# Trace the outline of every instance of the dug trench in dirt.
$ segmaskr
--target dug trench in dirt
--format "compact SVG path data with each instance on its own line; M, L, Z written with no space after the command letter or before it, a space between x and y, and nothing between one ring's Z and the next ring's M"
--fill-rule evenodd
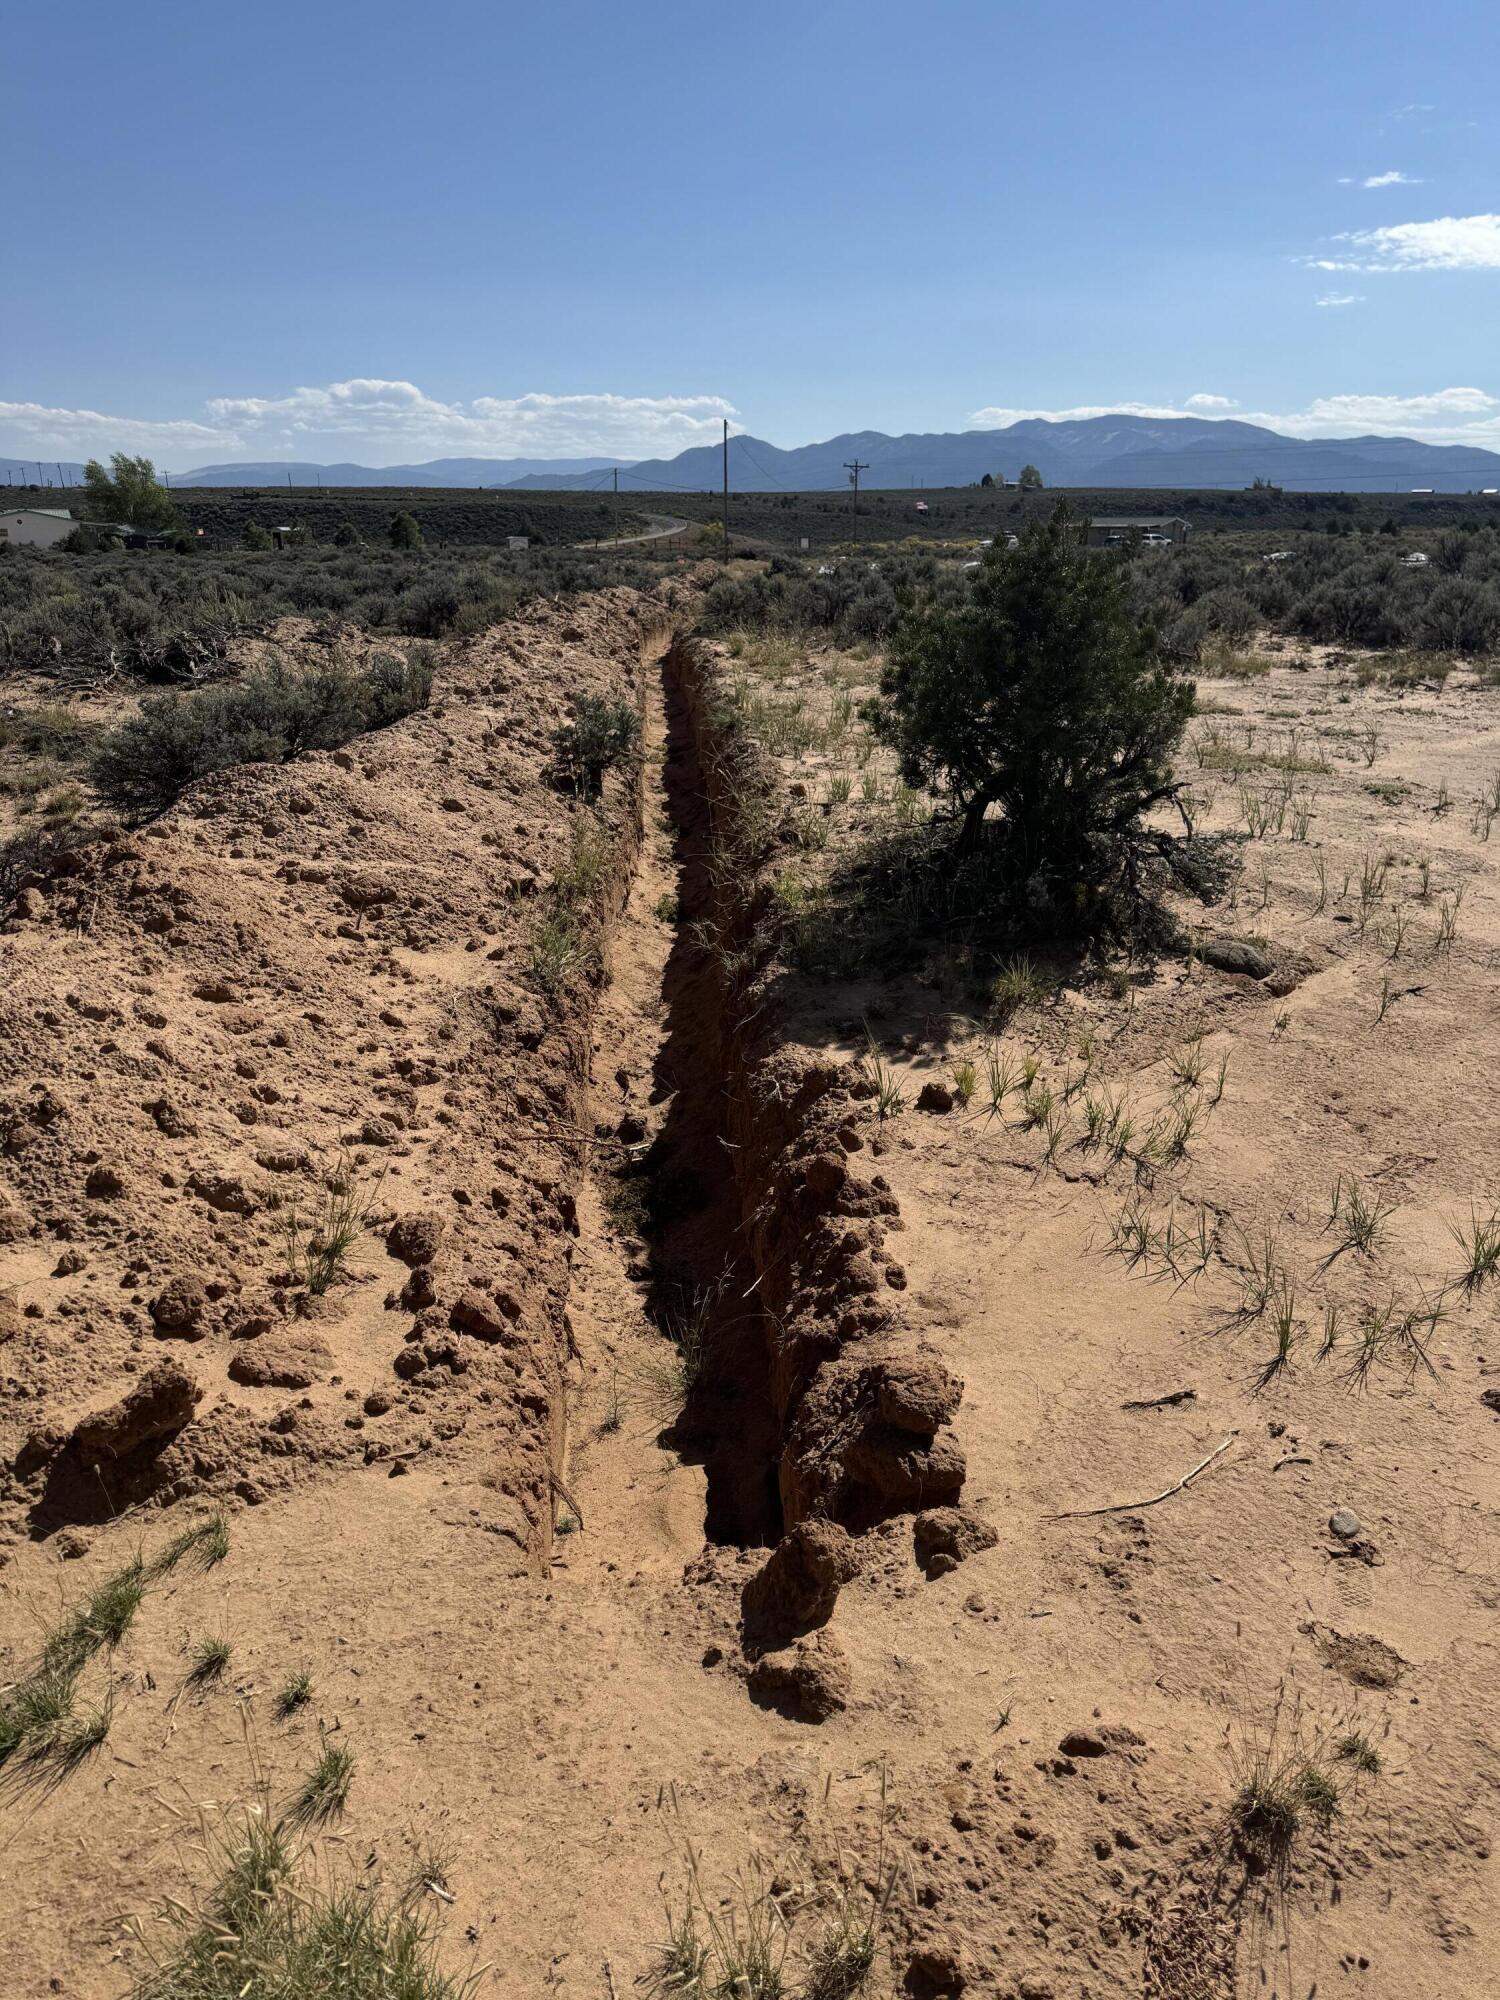
M705 1468L704 1532L711 1543L776 1552L744 1585L743 1664L753 1692L797 1712L822 1713L842 1699L842 1673L831 1636L814 1657L800 1643L828 1623L840 1586L858 1571L857 1534L892 1516L913 1516L915 1538L941 1570L987 1540L988 1526L959 1508L964 1458L949 1428L962 1387L903 1327L898 1297L902 1270L885 1245L900 1213L881 1177L859 1172L867 1085L856 1073L794 1058L780 1046L778 931L763 875L776 831L774 789L756 750L707 678L695 643L679 639L665 657L664 797L677 838L677 931L661 979L664 1023L652 1094L667 1107L655 1129L624 1106L613 1129L620 1143L616 1189L649 1240L649 1313L673 1346L684 1403L664 1440Z

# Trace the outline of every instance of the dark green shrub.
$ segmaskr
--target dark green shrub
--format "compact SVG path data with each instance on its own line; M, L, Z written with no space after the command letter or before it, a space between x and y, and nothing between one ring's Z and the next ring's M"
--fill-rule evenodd
M415 550L423 545L422 531L416 519L408 512L403 510L394 517L389 527L389 537L392 547L398 550Z
M626 701L585 696L576 702L572 719L554 734L554 748L558 773L582 798L597 797L606 770L620 765L636 753L639 735L639 718L634 708Z
M948 795L959 817L958 852L971 854L984 844L1002 894L1018 908L1068 926L1092 927L1121 887L1132 887L1146 837L1142 817L1154 805L1176 797L1171 755L1192 712L1194 687L1161 662L1154 632L1131 612L1127 569L1116 559L1082 549L1076 525L1061 507L1049 523L1029 526L1017 550L992 549L964 602L948 609L927 601L906 615L897 630L870 717L878 735L899 753L904 781Z

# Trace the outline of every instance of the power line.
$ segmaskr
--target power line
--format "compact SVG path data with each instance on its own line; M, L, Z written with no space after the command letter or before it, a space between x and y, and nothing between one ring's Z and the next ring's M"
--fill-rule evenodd
M858 509L859 475L862 470L870 469L869 462L859 462L856 457L856 461L844 462L845 468L851 474L852 500L852 517L853 521L852 540L857 543L858 525Z

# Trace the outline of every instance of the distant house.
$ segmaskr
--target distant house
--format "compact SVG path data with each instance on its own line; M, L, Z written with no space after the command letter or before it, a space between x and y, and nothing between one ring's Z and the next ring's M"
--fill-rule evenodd
M45 548L53 547L65 540L78 525L67 510L26 509L0 514L0 540L12 545Z
M1184 543L1189 535L1190 523L1182 517L1101 517L1090 520L1087 541L1090 548L1102 548L1122 546L1135 537L1151 542Z

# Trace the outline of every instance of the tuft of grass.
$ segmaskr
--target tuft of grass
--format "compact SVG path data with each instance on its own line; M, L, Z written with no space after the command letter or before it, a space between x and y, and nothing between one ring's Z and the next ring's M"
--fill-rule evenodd
M952 1075L954 1097L965 1110L970 1103L977 1087L978 1077L977 1067L971 1059L965 1058L955 1065Z
M889 1817L882 1785L881 1814L873 1852L852 1863L837 1849L814 1883L793 1887L757 1856L716 1895L707 1891L699 1854L679 1828L676 1842L682 1855L684 1884L675 1897L663 1884L666 1936L657 1948L657 1962L637 1983L648 2000L849 2000L869 1990L888 1923L891 1904L903 1878L888 1849Z
M905 1099L892 1066L883 1058L872 1033L867 1029L867 1051L861 1062L870 1081L874 1084L878 1116L882 1122L897 1117L904 1109Z
M170 1573L185 1559L204 1569L212 1568L227 1558L230 1544L228 1522L222 1512L215 1512L202 1522L173 1538L146 1566L147 1580L154 1581Z
M346 1804L354 1770L353 1754L348 1748L325 1742L319 1758L288 1808L287 1819L294 1825L321 1824L339 1815Z
M144 1561L138 1557L95 1589L83 1606L76 1610L61 1628L48 1636L43 1649L43 1668L75 1673L100 1649L118 1645L129 1628L144 1597L150 1576Z
M996 1117L1001 1113L1005 1099L1016 1084L1016 1073L1008 1054L992 1045L986 1050L986 1083L989 1096L989 1114Z
M1256 1387L1263 1390L1280 1374L1290 1368L1291 1351L1296 1337L1296 1292L1294 1283L1285 1272L1279 1272L1274 1293L1268 1308L1269 1323L1276 1338L1276 1350L1259 1371Z
M384 1167L371 1183L362 1184L351 1159L345 1154L328 1178L311 1217L305 1218L294 1203L288 1210L281 1226L287 1267L292 1279L300 1279L314 1296L324 1294L345 1271L348 1253L365 1228L386 1174Z
M275 1695L273 1702L273 1712L277 1720L285 1720L310 1701L312 1693L312 1678L308 1669L297 1669L289 1675Z
M192 1652L185 1684L201 1691L218 1682L227 1670L232 1654L232 1644L224 1637L216 1635L200 1640Z
M428 1875L420 1873L392 1898L382 1898L371 1886L335 1872L323 1879L304 1879L304 1863L264 1804L247 1811L239 1825L204 1832L216 1874L212 1890L194 1904L170 1897L159 1914L166 1938L152 1968L134 1989L133 2000L473 2000L482 1975L453 1978L438 1969Z
M1007 1023L1024 1007L1039 1003L1046 995L1046 986L1029 957L1023 954L1010 957L994 978L990 996L992 1016L1002 1025Z
M1339 1758L1352 1764L1357 1772L1371 1776L1378 1775L1382 1768L1381 1757L1367 1736L1361 1733L1350 1733L1343 1736L1334 1747Z
M1339 1175L1331 1192L1329 1214L1324 1226L1325 1233L1337 1231L1338 1241L1325 1263L1329 1262L1348 1249L1371 1257L1385 1222L1400 1204L1378 1196L1372 1198L1365 1193L1356 1177Z
M1464 1266L1457 1281L1464 1291L1473 1294L1500 1271L1500 1209L1493 1210L1483 1219L1472 1207L1469 1225L1450 1224L1450 1233L1462 1254Z
M1276 1878L1284 1886L1289 1877L1296 1845L1306 1829L1327 1833L1341 1809L1338 1786L1325 1767L1325 1752L1319 1743L1310 1741L1299 1704L1282 1685L1266 1728L1251 1730L1231 1756L1236 1786L1229 1812L1230 1827L1240 1851L1251 1866Z

